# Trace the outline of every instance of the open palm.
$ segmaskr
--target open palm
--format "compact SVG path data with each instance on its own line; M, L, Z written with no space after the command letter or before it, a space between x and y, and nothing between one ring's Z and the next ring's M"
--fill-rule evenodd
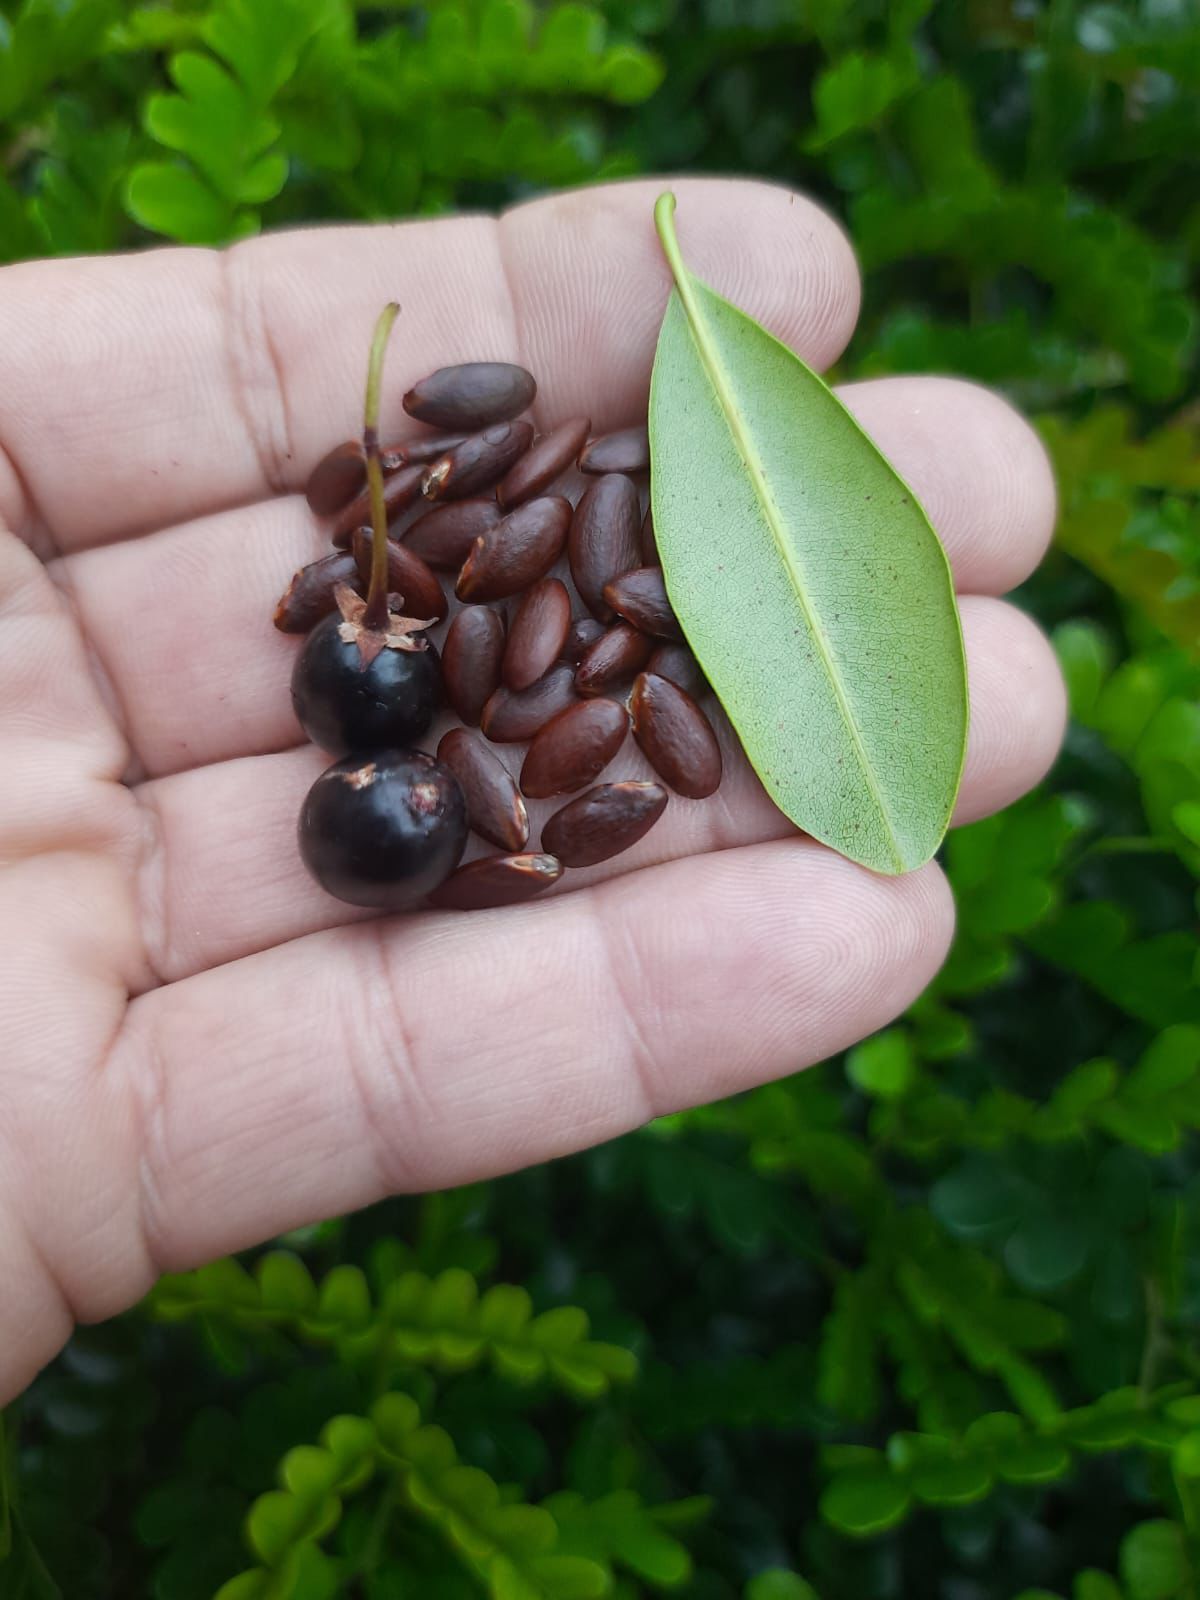
M650 217L658 185L629 184L534 203L505 216L277 235L218 253L185 251L14 266L0 273L0 756L0 1402L16 1393L81 1320L110 1316L142 1295L154 1277L393 1192L456 1184L606 1140L660 1112L736 1091L825 1056L887 1021L928 983L949 945L953 907L938 867L883 880L796 836L737 758L712 801L676 801L636 851L569 880L551 900L502 911L365 920L311 884L298 861L293 827L301 796L327 759L301 741L286 689L296 644L270 628L271 607L294 567L322 553L323 537L299 492L315 459L358 426L364 352L376 311L391 297L405 308L387 364L383 423L396 424L403 388L436 366L464 359L518 359L539 377L538 423L587 412L598 430L643 416L654 342L669 286ZM995 598L1034 567L1053 524L1053 483L1035 435L994 395L950 379L912 378L856 384L843 397L928 506L961 590L972 700L971 742L957 821L984 816L1027 790L1050 764L1061 734L1064 698L1050 651L1030 621ZM859 288L851 252L832 221L800 197L758 184L687 180L678 184L680 237L692 269L821 368L837 357L854 326Z

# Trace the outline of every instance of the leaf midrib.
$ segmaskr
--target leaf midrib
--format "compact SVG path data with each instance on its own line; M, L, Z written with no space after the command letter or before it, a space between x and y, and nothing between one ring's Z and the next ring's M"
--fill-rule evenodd
M736 446L745 463L764 516L782 560L792 575L794 592L832 691L866 784L883 825L897 870L903 871L906 863L884 796L839 677L829 645L808 600L804 582L805 574L783 532L782 520L769 487L758 454L730 394L714 344L708 336L706 323L692 294L698 283L685 268L676 277L678 291L703 367L713 389Z

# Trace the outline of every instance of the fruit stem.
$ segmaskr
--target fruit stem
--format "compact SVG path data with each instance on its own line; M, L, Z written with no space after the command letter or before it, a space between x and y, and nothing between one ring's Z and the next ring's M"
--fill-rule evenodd
M379 412L384 358L390 333L400 307L391 301L385 306L376 323L370 351L364 408L363 441L372 520L372 549L371 572L363 623L367 629L384 630L388 620L388 595L387 522L379 441Z

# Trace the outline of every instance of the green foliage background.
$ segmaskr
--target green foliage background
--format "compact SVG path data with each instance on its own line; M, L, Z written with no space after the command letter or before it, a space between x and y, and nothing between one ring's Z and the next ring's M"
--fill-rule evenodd
M208 243L303 219L424 214L644 168L759 172L815 192L848 222L866 273L865 317L841 375L951 369L1001 387L1037 417L1060 473L1062 516L1054 553L1021 598L1053 633L1070 681L1075 721L1054 778L1007 814L953 834L944 853L962 918L949 966L906 1018L839 1061L540 1171L311 1228L246 1266L228 1262L164 1283L138 1313L79 1338L6 1419L0 1455L0 1592L4 1597L441 1600L581 1600L677 1591L709 1600L1167 1600L1200 1596L1200 1195L1200 1016L1195 905L1200 856L1200 410L1194 397L1200 224L1200 15L1191 0L1089 5L1069 0L611 0L599 5L482 0L352 5L351 0L0 0L0 247L7 258L127 247L161 237Z

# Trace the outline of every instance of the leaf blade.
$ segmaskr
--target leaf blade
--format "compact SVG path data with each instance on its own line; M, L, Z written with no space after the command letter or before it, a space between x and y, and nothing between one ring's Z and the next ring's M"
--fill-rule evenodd
M947 558L914 496L830 390L793 352L687 271L675 241L666 195L655 212L676 282L660 333L651 386L650 411L654 521L668 592L690 642L772 799L798 826L857 862L889 875L913 869L932 857L950 820L964 759L967 712L962 639ZM797 440L814 448L797 460Z

